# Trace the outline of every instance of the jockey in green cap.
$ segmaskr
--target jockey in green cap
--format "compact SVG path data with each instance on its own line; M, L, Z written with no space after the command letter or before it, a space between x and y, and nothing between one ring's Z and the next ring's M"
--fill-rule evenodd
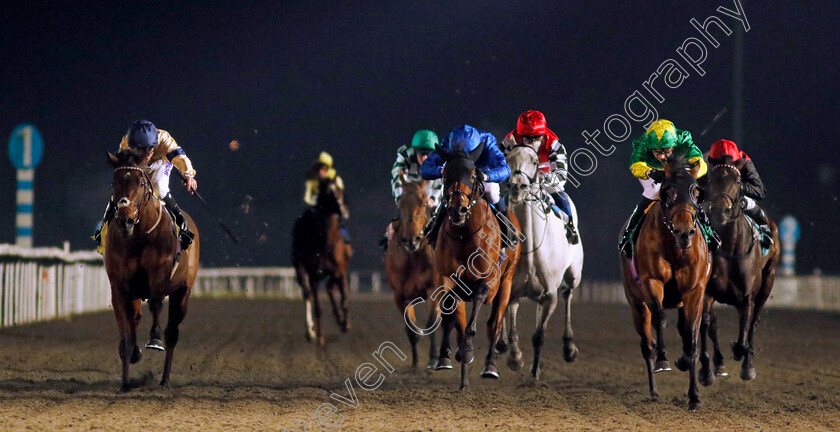
M706 174L707 165L699 148L694 144L690 132L677 129L671 121L661 119L653 122L645 134L633 141L633 149L630 165L630 172L640 180L643 190L642 198L636 207L619 242L619 250L624 251L629 257L632 248L627 248L633 234L642 220L646 210L658 197L660 186L665 177L663 162L673 154L682 155L691 163L698 167L695 176L699 178ZM720 243L718 238L711 229L705 214L701 209L698 214L701 227L706 235L711 250L715 250Z
M394 201L398 202L403 193L403 182L412 183L423 181L420 175L420 167L439 142L438 136L432 130L420 129L414 135L410 147L403 145L397 151L397 156L391 170L391 188ZM429 201L429 208L436 208L442 195L443 187L442 180L428 181L425 188ZM384 235L380 240L380 247L384 250L392 233L393 224L389 224Z

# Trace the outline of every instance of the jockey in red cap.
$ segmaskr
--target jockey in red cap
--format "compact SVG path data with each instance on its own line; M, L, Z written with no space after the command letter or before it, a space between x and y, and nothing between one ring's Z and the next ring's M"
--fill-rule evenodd
M545 176L551 175L559 181L542 183L543 189L553 198L554 202L552 209L557 217L566 221L567 238L571 244L579 243L579 238L573 218L569 197L563 188L567 176L566 153L564 146L560 143L558 138L547 126L545 116L540 111L530 110L521 114L518 119L516 130L510 132L501 143L501 147L505 152L517 145L524 145L529 146L537 150L539 159L540 175Z
M759 228L762 232L762 247L769 248L773 243L772 233L768 225L768 220L762 208L755 202L764 198L766 194L766 190L752 161L748 155L738 149L736 143L728 140L719 140L713 144L708 155L709 164L713 167L722 164L739 167L741 178L741 189L745 197L741 204L746 214L759 224Z

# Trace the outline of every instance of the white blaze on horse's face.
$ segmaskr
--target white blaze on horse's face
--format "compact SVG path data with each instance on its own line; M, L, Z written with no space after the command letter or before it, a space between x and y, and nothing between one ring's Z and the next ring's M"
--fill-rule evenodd
M509 198L512 203L520 203L525 197L532 186L532 181L537 179L538 173L538 156L535 147L522 145L514 147L509 153L507 158L512 174L510 178L510 194Z

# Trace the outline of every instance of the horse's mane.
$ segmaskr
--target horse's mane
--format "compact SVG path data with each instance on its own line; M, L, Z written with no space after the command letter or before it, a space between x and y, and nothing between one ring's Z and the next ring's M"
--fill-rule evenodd
M115 155L117 159L116 167L133 166L142 167L146 167L142 162L144 155L140 152L133 149L120 149Z
M670 173L669 183L676 184L685 181L696 182L696 179L692 173L693 164L689 162L689 161L685 154L673 154L667 158L666 164L668 165Z

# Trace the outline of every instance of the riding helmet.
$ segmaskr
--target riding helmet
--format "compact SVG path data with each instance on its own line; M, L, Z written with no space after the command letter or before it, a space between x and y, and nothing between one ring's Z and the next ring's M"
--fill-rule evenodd
M422 154L429 153L435 149L435 146L439 144L438 136L431 130L422 129L416 132L413 137L411 147L415 149L415 151Z
M127 131L129 148L137 148L141 149L153 147L157 145L157 129L153 123L147 120L138 120L133 123Z
M664 149L674 147L677 145L677 134L675 126L671 121L662 119L654 121L644 135L648 149Z
M526 136L547 135L548 131L546 119L543 113L535 110L529 110L520 115L517 122L516 133L520 136Z

